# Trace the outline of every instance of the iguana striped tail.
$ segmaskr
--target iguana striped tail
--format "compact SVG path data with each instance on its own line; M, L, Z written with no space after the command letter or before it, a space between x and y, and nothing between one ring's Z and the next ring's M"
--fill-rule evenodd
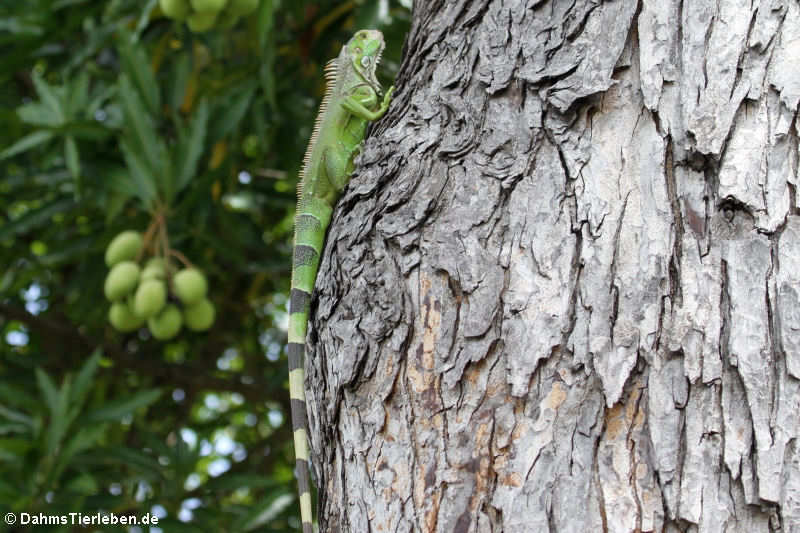
M332 210L325 202L311 198L306 202L301 202L297 211L290 302L290 310L288 336L289 378L292 425L294 441L302 526L302 533L312 533L313 516L309 477L309 453L307 441L307 414L304 387L304 366L305 344L309 314L309 307L325 236Z

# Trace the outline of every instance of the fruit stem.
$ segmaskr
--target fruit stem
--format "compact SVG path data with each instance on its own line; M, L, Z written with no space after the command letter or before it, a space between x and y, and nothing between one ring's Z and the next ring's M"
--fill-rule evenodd
M153 218L150 223L143 237L143 244L136 257L136 263L140 262L141 259L146 250L151 248L151 241L158 226L158 220L155 218Z
M176 250L169 250L169 254L177 258L185 267L189 268L193 268L194 266L182 253Z
M167 259L170 254L169 239L167 229L166 221L162 212L157 214L159 225L159 229L160 243L162 247L162 256Z
M159 243L161 245L164 257L167 257L169 248L166 227L166 207L158 206L152 216L151 221L143 237L143 245L136 258L137 263L141 260L142 256L147 249L151 250L153 256L158 256Z

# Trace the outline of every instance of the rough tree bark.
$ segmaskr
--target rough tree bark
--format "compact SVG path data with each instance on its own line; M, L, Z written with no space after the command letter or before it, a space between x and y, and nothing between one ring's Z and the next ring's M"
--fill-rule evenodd
M308 365L314 465L321 494L321 532L455 532L800 531L800 445L797 438L800 391L800 222L796 202L800 84L800 5L797 0L442 0L417 2L394 102L365 145L358 172L336 210L317 284Z

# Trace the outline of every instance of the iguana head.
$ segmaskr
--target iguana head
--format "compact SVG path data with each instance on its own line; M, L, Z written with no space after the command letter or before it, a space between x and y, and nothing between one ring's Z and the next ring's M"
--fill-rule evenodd
M375 90L377 94L381 94L382 89L375 75L377 65L380 61L385 44L383 36L381 32L377 30L360 30L354 35L346 45L347 55L351 58L353 66L363 79Z

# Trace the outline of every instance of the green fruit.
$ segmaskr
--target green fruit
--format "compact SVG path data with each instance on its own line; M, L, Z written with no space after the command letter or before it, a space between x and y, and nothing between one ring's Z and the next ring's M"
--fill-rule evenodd
M144 267L158 266L164 268L166 268L167 263L165 259L162 257L151 257L147 262Z
M190 15L187 20L187 24L190 30L195 33L204 32L211 29L215 24L218 12L196 12Z
M121 332L128 332L135 331L143 325L144 319L136 316L131 310L128 304L124 302L116 302L112 304L108 315L109 321L114 328Z
M214 321L215 315L215 309L212 303L208 299L204 298L198 302L190 306L184 307L184 320L188 329L195 331L204 331L210 328Z
M257 9L259 5L260 0L230 0L228 8L228 12L240 16L247 15L251 13Z
M226 4L228 0L190 0L193 10L200 13L205 13L212 12L216 13L224 9Z
M160 7L165 16L178 20L184 20L189 13L190 9L188 0L160 0Z
M173 287L175 295L186 305L191 305L199 301L206 296L207 288L207 282L205 276L198 270L194 268L187 268L177 272L173 278Z
M105 255L106 266L111 267L123 261L127 261L135 259L142 247L143 242L141 234L135 231L124 231L119 234L111 241L106 250Z
M164 281L155 279L148 279L141 282L135 294L134 305L133 309L136 315L143 318L149 318L159 313L166 303L166 286Z
M168 340L174 337L180 330L182 323L182 318L179 308L173 304L169 304L157 315L152 317L147 320L148 326L153 337L159 340Z
M124 261L115 265L111 270L105 279L104 290L106 297L113 302L120 300L133 290L136 286L139 280L140 270L138 265L131 261Z
M152 258L147 263L141 274L141 280L152 279L158 279L163 280L166 276L166 272L165 261L161 258Z

